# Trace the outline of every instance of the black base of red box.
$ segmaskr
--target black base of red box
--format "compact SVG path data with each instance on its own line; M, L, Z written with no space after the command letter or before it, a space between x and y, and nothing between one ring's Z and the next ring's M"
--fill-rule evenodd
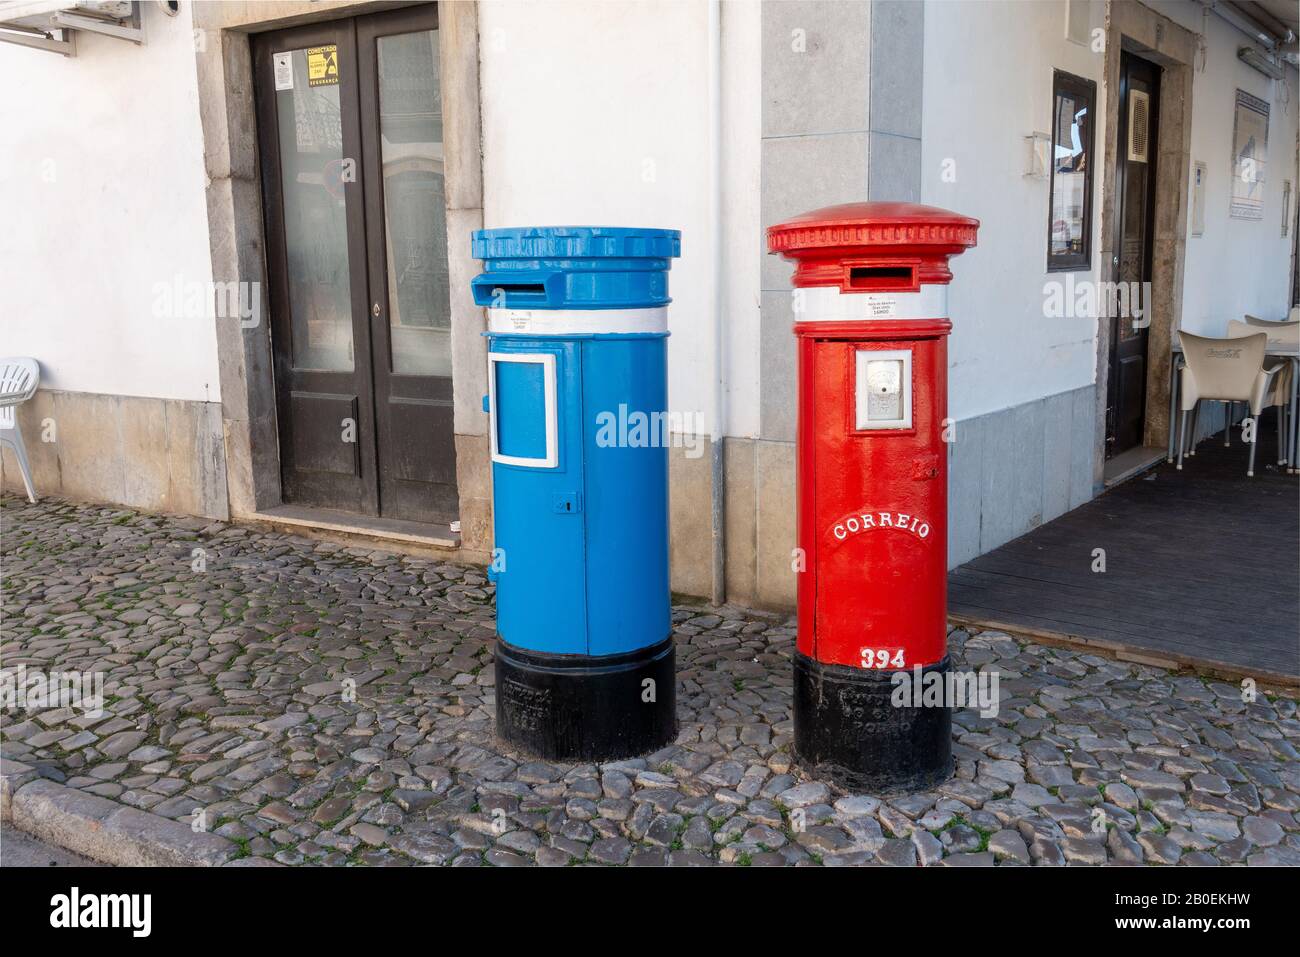
M950 707L915 707L894 705L894 671L861 669L822 663L796 652L794 664L794 744L797 761L811 776L827 778L850 790L880 792L927 790L950 777L953 771L951 739L952 716ZM943 674L951 670L948 657L922 669L922 676L935 672Z

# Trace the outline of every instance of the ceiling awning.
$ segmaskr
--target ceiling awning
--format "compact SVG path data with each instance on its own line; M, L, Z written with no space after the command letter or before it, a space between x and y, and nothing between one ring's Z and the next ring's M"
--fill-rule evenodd
M1239 49L1239 58L1275 79L1281 75L1281 60L1288 61L1293 66L1300 64L1300 45L1296 42L1300 29L1300 9L1295 0L1200 0L1201 4L1247 36L1258 49L1256 57L1248 58L1242 55L1248 48Z
M75 35L77 31L94 33L138 44L143 43L144 36L140 26L139 3L132 0L80 0L76 2L53 0L0 0L0 41L58 53L65 56L75 56Z

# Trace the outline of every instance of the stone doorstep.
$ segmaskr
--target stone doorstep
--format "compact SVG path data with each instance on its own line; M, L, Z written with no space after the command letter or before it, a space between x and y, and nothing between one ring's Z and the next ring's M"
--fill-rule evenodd
M358 515L335 510L284 505L269 508L235 520L241 524L249 524L291 535L300 535L355 547L367 545L392 551L446 559L460 552L460 534L451 532L445 524L427 524L408 521Z
M193 832L189 825L41 778L35 769L23 763L5 759L0 777L0 822L56 846L106 864L121 866L219 866L233 863L239 848L235 843L214 834Z

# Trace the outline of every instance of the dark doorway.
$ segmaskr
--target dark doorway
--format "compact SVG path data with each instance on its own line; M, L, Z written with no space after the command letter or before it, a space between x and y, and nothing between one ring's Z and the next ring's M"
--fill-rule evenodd
M457 516L450 336L450 315L436 6L429 5L257 35L253 44L283 496L286 503L427 523L449 523Z
M1113 301L1119 306L1111 317L1107 408L1106 459L1111 458L1143 442L1148 358L1148 332L1153 304L1147 300L1151 278L1156 180L1159 83L1160 70L1156 65L1126 52L1121 55L1119 124L1116 164L1117 239L1115 281L1124 285Z

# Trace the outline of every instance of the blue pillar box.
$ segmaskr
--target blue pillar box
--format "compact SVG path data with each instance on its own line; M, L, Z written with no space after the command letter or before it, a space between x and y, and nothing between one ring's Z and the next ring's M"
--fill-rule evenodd
M576 226L479 230L473 234L473 255L484 262L484 272L471 281L475 300L489 311L488 397L496 549L490 573L497 586L496 700L498 734L508 742L542 757L559 760L611 760L645 753L671 742L677 733L668 562L668 439L666 362L668 275L672 259L681 255L679 230Z

